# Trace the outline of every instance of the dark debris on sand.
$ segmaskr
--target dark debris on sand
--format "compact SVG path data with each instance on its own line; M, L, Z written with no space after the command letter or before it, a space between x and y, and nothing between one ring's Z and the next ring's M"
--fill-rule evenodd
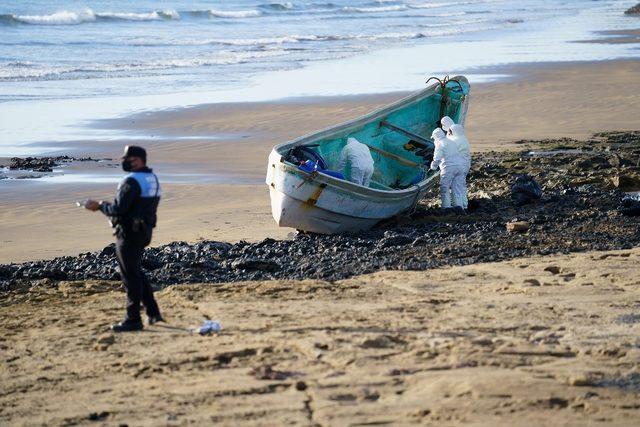
M620 208L625 191L640 190L640 132L612 132L598 134L588 141L564 140L521 141L526 150L518 152L491 152L474 155L474 164L468 180L472 198L468 215L442 214L433 203L437 196L436 189L411 215L393 219L371 231L350 235L325 236L300 234L293 240L265 240L259 243L202 241L192 244L177 242L146 250L143 265L155 285L161 287L172 284L203 282L211 283L249 280L318 278L331 281L380 270L424 270L447 265L462 265L511 259L518 257L595 250L628 249L640 243L640 225L635 217L624 215ZM5 290L27 285L35 280L46 279L52 280L119 279L114 253L114 246L110 245L98 252L20 264L0 265L0 288ZM544 190L541 198L521 206L512 199L509 188L518 174L530 174ZM530 224L527 233L514 234L507 231L506 222L525 221Z
M60 166L65 163L93 161L96 162L104 160L112 160L110 159L96 159L89 157L84 157L78 158L65 155L60 156L48 157L25 157L27 158L14 157L10 158L10 164L5 166L12 170L27 170L35 172L53 172L53 168Z

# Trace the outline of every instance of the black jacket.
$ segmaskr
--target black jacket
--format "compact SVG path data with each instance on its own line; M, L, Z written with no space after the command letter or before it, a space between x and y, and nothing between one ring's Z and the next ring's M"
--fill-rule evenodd
M133 235L143 232L151 239L151 230L156 226L157 218L157 210L161 195L161 191L158 179L150 168L145 167L144 169L128 174L119 185L115 200L111 203L102 203L99 208L103 213L111 218L113 223L121 227L124 236L118 235L118 237L128 238Z

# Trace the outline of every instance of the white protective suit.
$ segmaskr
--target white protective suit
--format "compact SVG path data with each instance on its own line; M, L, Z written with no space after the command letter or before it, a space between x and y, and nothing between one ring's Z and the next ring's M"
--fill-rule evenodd
M441 129L437 128L431 133L435 143L434 156L430 166L432 170L440 169L440 182L441 208L450 208L452 205L452 192L454 205L463 207L463 200L460 193L453 191L453 183L458 181L466 176L466 162L464 158L460 153L455 142L447 137Z
M441 126L445 133L449 133L448 132L451 127L451 126L455 124L453 120L448 116L444 116L441 120Z
M462 207L467 210L468 202L466 178L469 172L471 163L470 145L468 140L465 135L463 126L459 124L454 124L450 126L450 138L455 142L459 152L465 161L465 168L464 175L455 180L452 184L452 189L454 196L460 198L462 201Z
M347 143L339 155L337 166L337 170L343 172L344 176L351 182L368 187L370 183L374 170L374 161L371 155L369 148L354 138L351 137L347 139ZM350 175L347 174L346 166L350 166Z

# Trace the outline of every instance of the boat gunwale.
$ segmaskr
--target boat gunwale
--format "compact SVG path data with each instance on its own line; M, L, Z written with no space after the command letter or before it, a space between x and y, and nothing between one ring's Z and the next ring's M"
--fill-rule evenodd
M328 175L319 173L313 178L310 173L303 171L291 164L284 161L279 150L287 147L296 146L331 136L333 134L380 119L396 111L399 107L409 105L435 93L440 83L434 83L426 88L402 98L392 103L378 108L366 114L338 124L308 133L292 140L275 145L272 150L280 156L280 163L290 172L305 175L305 179L331 185L353 193L387 195L396 194L400 196L406 196L411 195L423 189L435 178L437 174L428 175L421 181L405 189L393 190L386 190L367 187ZM461 75L450 78L453 80L458 80L469 85L468 79Z
M440 175L437 173L428 175L424 180L405 189L397 190L382 190L364 186L345 180L333 177L329 175L318 172L314 175L311 173L301 170L294 166L282 163L288 169L288 173L301 176L301 179L308 181L309 184L314 183L322 185L323 184L329 187L334 187L347 192L360 194L364 196L382 196L386 199L392 199L391 196L398 195L394 199L401 200L411 196L425 187L432 181Z

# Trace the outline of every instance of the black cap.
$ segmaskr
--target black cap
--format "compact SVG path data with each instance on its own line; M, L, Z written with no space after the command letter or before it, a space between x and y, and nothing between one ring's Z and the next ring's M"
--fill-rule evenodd
M125 146L124 151L122 158L131 157L139 157L143 159L146 163L147 155L146 150L143 148L139 146L127 145L129 146Z

